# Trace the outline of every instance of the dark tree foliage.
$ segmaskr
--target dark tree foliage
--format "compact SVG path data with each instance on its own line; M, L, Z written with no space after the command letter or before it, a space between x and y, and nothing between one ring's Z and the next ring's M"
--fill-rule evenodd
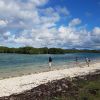
M29 46L25 47L15 48L11 48L0 46L0 53L12 53L25 54L59 54L72 53L100 53L100 50L84 50L72 49L68 49L54 48L46 48L48 47L41 48L27 47Z
M50 48L48 51L49 54L64 54L65 53L64 49L58 48Z

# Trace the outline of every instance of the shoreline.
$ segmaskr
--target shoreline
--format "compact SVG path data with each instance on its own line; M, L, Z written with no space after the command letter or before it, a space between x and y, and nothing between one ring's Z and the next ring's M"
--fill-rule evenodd
M70 68L66 69L57 70L46 72L38 73L36 74L26 75L19 77L15 77L6 79L0 80L0 97L7 96L9 96L13 94L18 94L36 87L42 84L44 84L55 80L59 80L63 78L70 77L72 78L77 76L86 75L90 73L94 72L98 70L100 70L100 63L94 63L96 64L91 64L90 67L85 66L81 67Z
M0 100L68 100L66 99L71 100L93 100L91 99L95 100L99 100L100 98L100 70L97 71L86 75L84 75L75 77L71 79L72 78L64 78L59 80L55 80L47 83L46 84L42 84L32 89L19 94L14 94L7 97L1 97Z
M1 70L0 76L0 80L12 78L25 76L33 74L37 74L41 73L48 72L50 71L48 67L48 64L43 68L41 70L39 66L36 70L36 67L34 70L32 67L28 68L23 68L23 70L19 71L21 70L17 70L15 71L14 69L14 71L11 69L12 70L11 73L9 72L6 73L5 71L5 75L4 73L3 75ZM53 63L52 67L52 71L57 70L61 70L71 68L78 67L82 67L86 66L86 62L84 61L79 61L77 65L75 61L71 61L73 62L67 62L66 64L62 65L56 65L56 67ZM99 63L100 62L100 58L99 60L92 60L92 62L90 62L90 67L92 64Z
M90 74L79 76L72 78L63 78L59 80L55 80L47 83L46 84L42 84L30 90L23 92L19 94L13 94L9 96L3 97L0 98L0 100L67 100L65 99L72 100L93 100L91 99L95 100L99 100L100 98L100 70L98 70L98 71L90 73Z

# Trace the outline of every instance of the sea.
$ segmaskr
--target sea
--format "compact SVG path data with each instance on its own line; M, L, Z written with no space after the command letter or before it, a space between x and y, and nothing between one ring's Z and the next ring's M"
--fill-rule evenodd
M90 63L94 63L98 61L100 61L100 53L76 53L60 54L30 54L32 55L28 54L8 54L0 53L0 79L2 79L7 78L20 76L25 75L43 72L48 71L50 70L49 67L48 62L48 58L51 57L52 59L52 63L51 70L68 68L75 67L77 67L78 65L76 65L75 61L76 57L78 58L78 62L79 66L81 66L82 66L86 65L85 58L86 57L90 59Z

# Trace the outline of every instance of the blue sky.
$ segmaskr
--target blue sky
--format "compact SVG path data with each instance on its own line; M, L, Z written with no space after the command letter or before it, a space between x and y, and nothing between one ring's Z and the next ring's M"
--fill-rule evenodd
M54 47L69 48L88 49L100 49L100 38L99 40L100 34L100 0L0 0L0 45L2 46L15 47L25 46L42 47L46 46L49 47Z
M47 5L50 6L55 7L59 5L62 7L65 7L63 6L67 7L71 14L70 17L70 19L73 18L77 17L81 19L83 23L83 24L87 24L88 25L88 29L90 29L94 27L95 26L100 26L100 0L50 0L50 3Z

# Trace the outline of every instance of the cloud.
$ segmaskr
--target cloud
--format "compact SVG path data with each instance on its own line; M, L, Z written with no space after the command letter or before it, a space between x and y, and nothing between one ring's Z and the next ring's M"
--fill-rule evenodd
M95 27L93 30L92 35L96 36L100 36L100 27Z
M58 7L54 8L57 10L55 11L63 15L64 16L66 16L70 14L69 10L65 7L56 6Z
M6 26L8 22L4 20L0 20L0 26L1 28Z
M49 0L30 0L34 5L39 6L46 4L48 1Z
M82 21L78 18L74 18L69 24L69 26L75 26L80 24L81 22Z
M96 27L92 30L91 35L91 39L93 43L93 48L95 45L96 48L100 48L100 37L99 39L100 35L100 27Z
M51 47L62 47L62 46L66 47L68 45L72 46L70 47L75 46L80 46L83 42L85 42L83 38L83 35L85 39L86 37L86 35L87 31L83 30L79 31L75 26L73 27L65 26L61 26L58 28L54 27L48 28L49 27L44 27L44 25L39 28L37 30L36 28L32 28L32 30L25 30L20 33L19 36L16 37L9 41L12 41L19 44L19 43L25 46L26 45L28 45L36 47L46 46ZM83 41L81 44L81 40L83 40ZM72 22L71 20L69 23Z
M62 7L58 6L54 7L49 6L45 7L45 5L49 3L49 0L6 0L0 0L0 45L11 46L15 46L13 47L20 46L25 46L42 47L46 46L51 47L73 48L99 48L100 38L99 40L100 34L100 27L94 27L92 30L88 31L85 26L81 24L82 22L83 21L79 18L74 18L67 21L67 16L68 17L70 16L70 12L66 7ZM58 25L57 23L61 22L63 17L65 17L66 19L67 25L63 24Z

